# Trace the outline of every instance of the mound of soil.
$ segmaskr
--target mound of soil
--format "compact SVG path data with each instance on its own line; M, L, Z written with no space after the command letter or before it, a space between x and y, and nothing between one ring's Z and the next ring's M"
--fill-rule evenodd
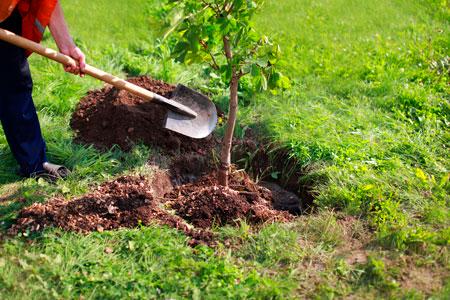
M69 201L60 198L56 198L42 204L36 203L20 212L17 223L8 230L10 234L28 231L34 232L39 231L49 226L54 226L69 231L84 233L95 231L111 230L125 227L132 228L142 225L148 225L155 223L168 226L182 231L187 235L192 237L191 244L205 243L209 245L212 241L212 236L210 232L192 229L181 217L169 213L162 207L158 198L164 191L161 184L165 181L162 173L150 182L143 177L134 177L124 176L113 181L107 182L88 195Z
M216 186L209 186L193 193L187 196L184 196L176 200L172 206L176 210L177 214L181 216L197 227L208 228L213 225L222 226L233 222L238 219L244 219L250 216L251 205L245 200L245 198L236 191L226 187Z
M277 221L288 221L293 218L288 212L275 210L272 205L273 198L271 191L252 182L246 173L242 172L234 172L231 177L231 183L229 187L218 186L215 172L201 178L194 183L185 185L178 187L171 193L165 196L169 201L169 206L173 208L179 216L199 228L209 228L214 225L221 226L228 224L234 225L238 219L244 219L253 224Z
M169 179L165 173L158 174L151 182L143 177L135 177L125 176L103 184L94 191L82 197L69 201L57 197L43 204L37 203L22 210L15 225L10 228L9 233L14 235L20 232L39 231L49 226L59 227L65 230L83 233L116 229L125 227L130 228L155 223L172 227L182 231L191 238L189 244L194 245L201 243L214 246L214 236L209 229L214 225L220 226L228 224L236 224L237 219L245 219L251 224L258 224L266 222L291 220L292 216L288 212L274 210L271 204L271 191L256 185L243 173L236 172L232 178L232 184L229 188L217 186L214 173L203 177L195 183L180 186L169 192L171 185ZM175 214L170 213L170 208Z
M215 145L216 141L212 136L199 140L189 138L163 128L164 121L167 113L167 109L159 105L110 86L103 87L103 89L89 92L87 96L81 99L72 117L71 126L75 133L75 141L85 144L90 144L99 149L108 149L115 145L126 151L131 149L134 144L141 142L147 145L159 147L169 152L192 152L205 153ZM162 81L143 76L128 79L128 81L170 99L175 87Z

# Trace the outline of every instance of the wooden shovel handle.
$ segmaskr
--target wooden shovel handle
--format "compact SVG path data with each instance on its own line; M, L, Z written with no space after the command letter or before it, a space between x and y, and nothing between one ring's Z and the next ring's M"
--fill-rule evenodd
M122 89L148 100L155 100L160 103L170 106L171 109L182 113L194 118L198 115L193 110L174 101L161 96L124 80L87 64L84 70L84 73L114 86L119 89ZM77 65L78 63L72 58L68 56L17 35L9 31L0 28L0 39L19 47L36 53L67 66L68 65Z

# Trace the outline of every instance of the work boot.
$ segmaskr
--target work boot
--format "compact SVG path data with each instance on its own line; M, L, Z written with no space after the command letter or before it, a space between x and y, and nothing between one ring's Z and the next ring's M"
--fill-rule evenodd
M68 177L71 173L69 169L68 169L64 166L53 164L48 162L44 162L46 163L43 163L43 170L29 174L28 176L23 176L26 177L38 179L41 178L50 183L54 183L59 179L64 179Z
M43 165L44 170L48 172L50 174L60 179L64 179L68 177L71 173L70 170L65 167L65 166L53 164L48 162L44 162Z

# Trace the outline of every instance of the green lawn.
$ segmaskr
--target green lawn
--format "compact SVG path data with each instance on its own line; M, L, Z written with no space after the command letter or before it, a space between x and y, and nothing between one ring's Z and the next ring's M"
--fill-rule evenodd
M60 66L35 56L30 59L35 85L34 95L51 159L75 169L71 178L54 186L32 180L21 181L15 174L16 167L2 132L0 141L0 299L43 299L194 298L198 299L243 298L366 298L446 299L450 297L449 245L450 241L449 180L449 70L432 67L444 63L450 53L450 3L445 0L410 1L390 0L369 1L339 0L269 0L256 19L257 29L273 37L281 44L284 57L281 71L292 79L292 89L279 93L270 92L248 96L241 107L239 135L247 127L252 127L289 151L304 175L299 181L314 191L316 212L299 218L290 224L273 224L256 231L243 223L241 227L216 229L222 239L232 239L232 250L224 246L213 249L202 247L192 249L186 245L186 237L172 229L153 227L99 233L83 236L52 229L31 238L2 236L21 207L61 194L68 198L85 192L94 185L124 173L149 173L146 163L153 150L139 145L129 154L115 149L102 153L73 143L69 123L71 114L78 100L90 89L100 87L101 83L92 79L80 79L64 73ZM88 62L121 76L147 74L172 82L181 82L212 92L215 100L221 104L226 91L214 87L198 66L182 66L172 61L167 50L159 45L163 30L155 13L158 0L107 1L63 0L63 6L74 37L88 56ZM55 47L49 37L44 43ZM111 254L104 253L107 247L114 250Z
M448 157L448 132L450 90L448 73L441 75L429 68L433 62L443 60L449 53L449 10L432 1L287 1L286 5L269 4L263 13L259 25L262 31L275 34L283 42L286 58L286 71L296 82L292 90L278 97L259 96L245 113L245 120L257 120L265 126L274 139L285 142L305 169L318 193L317 203L323 206L343 208L351 214L362 214L381 227L380 232L392 246L404 248L420 239L429 239L428 235L418 236L414 232L427 228L438 235L437 239L449 240L448 191L449 162ZM289 19L276 17L289 14ZM389 226L394 226L395 230L389 231ZM375 213L368 212L375 207Z

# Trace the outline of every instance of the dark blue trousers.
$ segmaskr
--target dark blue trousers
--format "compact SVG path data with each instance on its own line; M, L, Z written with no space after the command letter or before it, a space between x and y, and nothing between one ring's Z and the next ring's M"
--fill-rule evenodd
M45 152L46 150L45 143L42 137L39 123L32 97L30 92L26 91L11 93L5 93L1 90L0 101L0 119L7 140L11 150L20 167L20 173L26 177L33 173L38 172L43 170L42 164L47 161Z
M32 83L31 76L25 52L21 49L0 41L0 119L4 132L12 153L20 166L20 173L25 176L44 170L42 164L47 161L46 156L46 148L44 140L42 136L39 121L36 112L32 97ZM9 18L0 24L0 27L14 32L17 34L21 34L21 16L16 10Z

